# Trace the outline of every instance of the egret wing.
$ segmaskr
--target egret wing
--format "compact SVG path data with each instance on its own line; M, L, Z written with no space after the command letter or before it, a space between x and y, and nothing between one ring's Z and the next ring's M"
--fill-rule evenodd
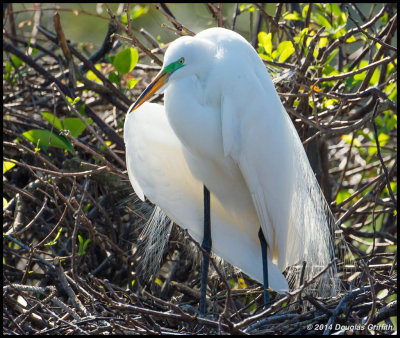
M161 207L170 218L188 231L197 241L201 242L203 237L203 184L194 177L190 168L199 165L198 161L202 161L186 150L169 125L163 106L149 103L145 103L126 118L124 138L126 145L128 171L130 180L136 192L136 188L154 203ZM211 196L211 213L213 252L255 279L262 282L262 260L258 241L244 234L237 222L246 223L248 220L229 212L212 193ZM275 265L269 263L270 287L279 292L288 291L287 281Z
M246 42L239 38L235 40L220 42L219 48L227 50L220 53L225 57L216 67L215 76L223 80L221 107L221 124L224 152L226 156L231 156L239 167L249 189L260 223L268 244L270 255L281 271L290 266L295 273L290 276L297 278L303 261L307 264L306 279L327 266L331 259L332 250L329 226L333 219L311 168L299 137L281 102L269 75L254 49ZM328 276L332 277L333 272Z

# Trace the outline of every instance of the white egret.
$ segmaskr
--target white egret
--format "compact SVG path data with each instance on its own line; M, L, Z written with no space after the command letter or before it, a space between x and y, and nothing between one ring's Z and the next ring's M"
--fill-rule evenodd
M299 136L281 102L265 66L252 46L237 33L221 28L210 28L193 37L183 36L172 42L166 52L162 69L130 109L126 117L124 134L128 173L135 192L143 201L145 197L161 208L172 220L185 229L198 241L203 240L203 185L207 187L211 196L211 225L212 251L256 280L263 282L263 261L258 233L261 228L267 244L268 275L269 287L281 293L289 290L288 280L293 284L299 279L302 262L306 262L304 275L306 279L327 266L334 255L330 228L335 223L311 168ZM319 281L315 288L322 295L334 294L339 286L333 265ZM158 90L164 90L164 106L145 102ZM281 272L288 270L287 280Z

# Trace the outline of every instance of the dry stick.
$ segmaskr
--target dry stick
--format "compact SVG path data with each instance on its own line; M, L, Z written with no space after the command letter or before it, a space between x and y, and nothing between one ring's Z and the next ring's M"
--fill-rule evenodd
M156 9L160 11L176 28L180 33L180 35L189 35L193 36L196 34L184 26L179 22L178 22L172 14L170 10L161 3L159 4L155 4ZM183 29L184 30L188 32L188 34L183 33Z
M396 30L397 26L397 14L396 14L388 32L385 38L384 37L384 42L390 42ZM358 91L362 91L366 89L374 72L375 68L372 68L368 70L368 71L360 86ZM377 52L374 58L373 63L378 62L383 55L385 51L385 49L384 48L380 48ZM394 59L396 58L397 54L395 54L391 57Z
M206 250L202 248L200 244L187 232L186 233L187 235L190 239L197 247L203 254L207 255L209 260L218 274L226 289L227 293L227 295L224 310L221 314L220 317L220 322L223 317L230 328L231 326L232 328L232 324L229 318L229 306L232 302L231 295L231 290L228 283L218 268L215 262Z
M101 162L106 166L108 167L108 170L111 170L119 175L120 171L110 162L100 154L87 145L86 145L75 138L69 133L63 133L62 135L68 138L74 145L79 147L83 149L87 152L98 158L100 162Z
M110 82L93 64L110 48L105 39L101 48L96 52L88 59L76 50L72 45L67 42L67 46L70 52L80 60L84 64L76 70L80 80L89 88L100 93L106 94L107 93L112 93L126 104L129 106L132 102ZM102 87L102 86L94 82L90 81L85 77L81 73L89 68L103 83L106 87ZM44 27L38 26L39 31L44 35L51 41L56 44L58 44L58 40L52 33L47 31ZM111 25L110 23L109 27L108 32L111 35L107 35L106 38L112 38L113 33L116 29L116 25ZM125 108L120 110L126 110Z
M70 286L66 277L67 277L66 273L65 273L60 261L57 257L55 260L55 264L59 265L57 270L56 268L57 276L58 274L58 279L61 283L65 292L66 292L70 300L76 309L77 309L86 316L89 316L90 314L87 310L83 305L75 293ZM74 283L74 285L79 285L76 283Z
M309 3L308 11L307 12L305 22L305 27L309 27L311 15L313 4L314 3ZM300 55L303 55L304 51L304 50L306 47L306 43L307 39L304 38L303 41L301 50Z
M235 6L233 14L231 30L233 30L234 32L236 23L237 16L241 13L239 9L239 3L235 3Z
M59 176L64 177L70 176L74 177L79 176L92 175L100 173L105 171L109 171L109 168L106 166L99 167L95 169L91 170L84 171L78 172L63 172L55 171L38 167L31 165L29 165L19 161L5 157L4 159L11 162L16 164L17 165L27 168L31 168L33 170L37 170L41 171L45 173L51 174L55 176Z
M366 53L371 50L371 48L374 44L373 45L372 43L367 45L350 65L348 70L351 71L355 66L359 64L361 60L365 57ZM392 24L392 20L389 20L389 21L385 27L383 27L377 36L380 40L382 39L390 28Z
M13 36L17 36L15 25L14 14L12 3L9 3L7 9L7 13L9 17L10 21L10 27L11 33ZM15 41L14 44L16 45Z
M307 124L319 130L328 134L341 134L348 133L362 127L365 124L372 118L372 112L369 113L365 115L362 119L355 121L352 125L343 127L333 128L328 128L324 126L317 127L316 123L315 123L308 118L303 115L304 114L299 113L295 110L285 105L285 109L291 114L299 118Z
M332 315L332 311L327 308L315 299L315 298L308 294L307 293L304 297L304 299L308 301L312 304L318 309L326 314L330 316Z
M339 193L342 188L342 186L344 179L350 160L350 159L355 137L355 133L352 133L352 137L351 141L346 158L346 161L345 166L342 171L341 174L339 181L339 184L335 194L334 200L336 200Z
M299 70L300 77L304 77L307 70L311 63L314 58L313 53L317 43L319 40L320 36L323 32L325 29L325 27L321 27L318 31L312 38L310 42L308 47L308 51L305 59ZM298 60L302 59L298 56ZM316 85L317 83L313 84ZM317 82L319 82L318 79Z
M386 182L387 187L393 203L396 205L396 200L392 191L388 174L388 171L383 161L380 149L380 144L378 138L378 134L377 127L375 121L376 116L377 108L381 100L377 100L371 122L372 122L374 130L375 139L377 148L377 155L382 166L383 170L385 174Z
M351 21L357 26L358 30L362 33L368 38L380 44L384 47L393 51L397 52L397 48L388 44L381 40L372 36L366 31L360 27L357 21L352 18L351 13L348 9L348 15Z
M137 46L142 50L159 65L162 66L162 61L148 49L137 39L133 33L129 34L130 28L128 28L121 23L116 17L110 8L106 3L105 5L109 14L111 18L118 26L121 30L128 34L128 35L133 41L135 46L136 45Z
M93 128L86 120L78 111L69 101L61 90L56 83L54 83L57 88L58 89L61 96L71 111L75 113L75 114L83 123L86 127L92 134L105 148L114 159L124 168L126 168L126 166L125 162L118 157L109 147L103 139Z
M222 3L220 3L219 7L215 6L213 3L207 3L207 5L211 13L216 20L217 22L218 27L223 27L222 12Z
M159 51L160 49L161 54L162 54L166 53L164 51L156 39L147 31L143 28L141 28L139 32L151 43L153 47L158 49Z
M4 181L3 183L3 187L15 191L17 194L16 198L18 198L18 193L21 197L22 196L31 200L39 206L41 206L42 205L40 200L38 199L32 194L24 190L14 186ZM10 206L12 201L10 200L6 207L4 207L4 208L8 207L9 204Z
M322 82L327 81L338 80L346 78L363 72L376 67L382 64L388 63L394 60L394 59L398 56L394 55L393 56L389 56L381 60L372 63L367 66L364 67L357 70L345 73L338 75L329 76L315 79L317 81Z
M351 29L338 39L335 40L324 52L324 53L321 58L321 64L325 64L327 58L333 50L337 48L337 46L343 43L349 38L353 35L358 32L358 28L353 28L355 29ZM365 29L375 24L375 23L385 12L385 4L380 11L380 12L368 22L361 26L362 29Z
M185 34L178 30L173 27L171 27L163 23L161 24L161 28L165 28L172 31L178 35L181 36L185 36L189 34Z
M56 266L51 263L43 258L42 256L36 253L34 253L35 258L39 261L45 265L50 268L53 273L55 272L59 275L61 273ZM30 248L26 245L25 244L9 235L6 235L3 237L15 243L21 247L23 249L28 252L30 252ZM88 293L81 287L77 284L74 286L77 287L82 294L86 297L90 299L92 298L89 293ZM64 274L65 279L71 283L75 284L73 280L66 274ZM63 283L60 285L65 286Z
M8 32L3 32L3 37L6 37L15 42L17 42L21 44L25 47L31 46L29 47L35 48L48 55L55 59L57 59L57 57L52 51L48 50L39 44L37 43L32 43L30 44L24 40L15 36L13 36L7 33Z
M64 210L60 218L55 226L48 234L44 239L34 246L34 248L38 248L42 246L52 235L56 231L63 221L66 215L66 212L68 208L69 207L65 206ZM69 200L70 200L72 196L70 193L70 197Z
M23 228L15 232L11 229L7 232L5 233L7 234L17 236L28 230L36 221L40 216L45 209L47 205L47 197L45 197L44 202L40 210L39 211L29 223Z
M335 263L337 259L336 258L330 262L327 266L314 276L306 281L304 283L301 287L293 291L289 292L285 296L274 303L267 309L256 315L250 317L234 325L234 329L241 329L246 326L247 326L256 321L265 317L281 307L284 303L288 302L291 298L295 297L298 293L302 292L306 287L310 285L331 267Z
M219 324L218 322L205 318L190 315L186 313L178 313L162 312L136 306L124 303L119 303L115 301L112 301L111 305L119 309L131 311L132 313L152 316L158 318L169 320L173 320L179 322L195 323L214 328L218 328ZM223 327L227 332L239 334L244 334L240 329L235 327L231 329L228 325L222 324Z
M342 228L341 226L344 222L346 220L353 214L353 212L363 205L369 201L369 197L368 195L372 192L369 192L365 195L352 206L336 221L335 226L335 227L339 227Z
M3 41L3 50L11 53L19 57L23 61L30 66L36 70L37 72L56 84L60 89L64 93L74 99L75 97L70 89L62 83L40 65L34 61L31 57L27 56L19 50L7 42ZM85 110L86 112L103 131L107 134L110 139L114 142L123 150L125 146L124 143L120 136L92 111L89 106L86 105Z
M364 186L360 188L356 191L350 196L337 205L335 205L336 203L336 201L335 201L331 203L331 207L335 206L338 209L349 202L354 199L354 197L360 194L361 193L371 185L376 183L382 179L383 177L384 179L384 173L380 174L382 175L379 175L369 182L364 185Z
M52 7L45 7L41 8L41 11L52 11L50 12L59 11L65 11L74 13L74 15L84 14L89 16L93 16L99 18L107 20L110 19L106 16L103 16L99 14L95 14L92 12L87 11L80 9L63 8L59 6L54 6ZM25 8L25 9L14 11L14 13L18 13L35 12L37 11L37 8Z

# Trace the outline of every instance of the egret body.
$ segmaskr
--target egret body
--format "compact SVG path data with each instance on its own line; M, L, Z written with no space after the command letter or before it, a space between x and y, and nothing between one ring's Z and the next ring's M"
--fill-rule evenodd
M181 37L171 43L166 53L162 70L130 109L126 117L124 134L128 175L136 193L143 201L145 196L164 211L174 221L201 242L203 235L203 184L209 189L211 197L211 219L212 251L256 280L263 282L263 266L258 232L261 227L268 246L268 271L269 287L281 293L289 290L288 280L294 284L300 275L302 263L306 262L305 275L306 279L326 267L333 257L330 229L333 218L312 171L300 139L281 102L265 66L252 46L237 33L221 28L210 28L192 37ZM324 295L336 292L337 284L334 268L330 268L316 287ZM146 102L157 90L164 90L164 106ZM281 273L287 269L287 278Z

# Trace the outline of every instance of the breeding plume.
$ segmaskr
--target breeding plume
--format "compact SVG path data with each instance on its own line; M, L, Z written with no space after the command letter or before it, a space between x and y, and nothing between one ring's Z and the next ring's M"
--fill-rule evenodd
M126 158L129 177L137 196L143 200L147 198L162 209L174 222L184 228L199 242L203 241L206 207L203 186L210 192L210 208L212 251L253 278L261 282L265 279L264 269L267 265L269 287L281 293L289 290L288 280L295 288L305 261L304 281L326 267L334 257L331 230L334 220L313 173L302 144L293 124L283 106L263 62L250 44L236 32L220 28L210 28L193 37L183 36L172 42L166 52L163 66L160 72L130 109L126 117L124 135L126 146ZM313 288L321 295L335 294L337 283L334 264ZM164 106L146 102L156 91L164 90ZM267 246L264 264L259 235L265 238ZM286 270L286 277L281 273Z

